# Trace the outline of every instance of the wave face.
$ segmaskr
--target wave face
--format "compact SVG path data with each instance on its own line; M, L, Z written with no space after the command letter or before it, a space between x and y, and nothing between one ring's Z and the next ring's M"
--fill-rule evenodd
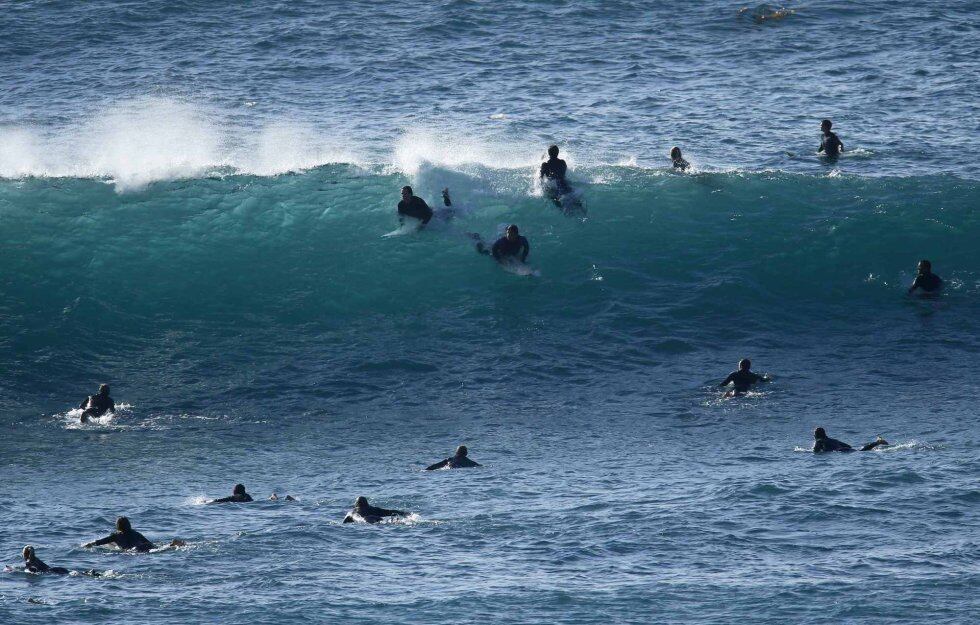
M339 164L281 177L234 176L160 183L138 192L119 194L102 181L72 179L2 182L4 299L8 329L31 347L56 350L60 369L78 347L87 355L78 365L135 341L155 349L177 327L220 342L222 334L236 327L287 343L307 341L340 328L369 344L377 340L378 324L418 323L452 327L480 353L533 328L533 341L556 346L568 341L589 349L590 367L614 366L628 353L710 351L719 344L750 346L761 336L790 337L802 326L814 330L795 340L819 345L873 330L885 341L911 310L901 297L920 257L931 257L951 287L938 305L964 323L974 315L980 253L973 244L980 231L974 208L979 197L977 184L948 177L896 179L818 178L784 174L711 174L680 176L620 166L583 171L586 204L593 207L587 220L565 218L533 191L533 177L528 170L485 170L475 175L426 165L413 180ZM435 206L439 188L450 186L463 216L419 234L385 239L380 236L398 225L393 215L398 188L408 181ZM517 222L533 244L532 262L544 273L541 280L516 280L475 253L466 231L493 238L501 222ZM460 350L451 344L432 358L432 367ZM5 365L16 368L18 352L8 348ZM56 372L40 369L35 373L44 380Z

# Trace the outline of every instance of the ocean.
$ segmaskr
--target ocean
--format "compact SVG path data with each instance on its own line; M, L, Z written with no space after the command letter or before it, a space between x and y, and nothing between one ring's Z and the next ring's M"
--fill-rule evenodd
M980 621L980 431L976 421L980 363L980 8L969 2L795 2L780 4L442 0L434 2L93 2L10 2L0 20L0 394L0 623L564 623L851 623L968 624ZM588 213L565 215L543 194L536 171L551 143L559 145ZM473 232L490 241L509 223L519 224L539 276L514 276L474 250ZM458 214L399 237L395 206L406 183L435 208L448 187ZM158 545L179 537L188 545L143 555L84 548L123 515ZM745 356L774 379L743 398L725 399L717 385ZM377 525L341 523L356 496L409 512L408 519ZM809 452L815 426L855 446L883 436L893 445L870 452L815 455ZM102 383L111 383L117 413L82 425L75 406ZM919 259L930 259L947 286L938 299L906 296ZM19 553L28 543L49 565L106 572L100 577L26 574ZM817 156L822 118L831 118L846 150L835 162ZM424 472L463 443L480 469ZM240 481L257 502L205 506ZM677 144L693 167L685 174L672 173L668 153Z

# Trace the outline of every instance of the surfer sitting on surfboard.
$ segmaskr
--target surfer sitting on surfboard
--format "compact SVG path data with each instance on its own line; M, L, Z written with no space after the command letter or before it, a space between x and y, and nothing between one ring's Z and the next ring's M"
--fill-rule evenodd
M747 357L738 362L738 370L729 374L719 387L724 387L732 384L733 388L726 393L725 397L732 397L743 395L749 391L752 385L761 382L769 382L769 375L759 375L751 371L751 362Z

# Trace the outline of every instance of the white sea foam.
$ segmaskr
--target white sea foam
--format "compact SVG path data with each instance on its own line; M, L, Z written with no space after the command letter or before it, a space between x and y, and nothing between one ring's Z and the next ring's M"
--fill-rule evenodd
M299 121L286 120L260 125L253 130L233 126L219 113L206 107L178 100L161 98L139 98L108 106L72 125L62 128L0 127L0 178L18 178L30 176L98 178L110 180L121 191L141 188L154 181L202 176L216 170L227 169L243 174L272 175L338 162L356 163L360 160L337 136L321 131Z

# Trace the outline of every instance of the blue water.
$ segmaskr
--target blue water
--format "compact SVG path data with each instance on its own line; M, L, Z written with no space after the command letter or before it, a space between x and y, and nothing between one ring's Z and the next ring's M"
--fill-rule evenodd
M426 3L22 2L0 11L0 412L0 563L15 565L26 543L48 564L112 572L99 579L0 572L0 623L719 623L972 623L980 619L980 446L975 407L980 388L980 158L980 10L969 2L802 2L739 11L738 3L456 1ZM561 146L588 208L588 218L566 217L542 197L533 170L552 141ZM489 236L512 221L529 237L538 279L510 275L475 253L465 231ZM435 205L441 188L450 186L461 216L417 234L387 238L403 183ZM80 548L108 531L118 514L160 544L178 536L189 546L143 556ZM745 355L776 380L743 400L723 400L714 387ZM405 523L343 526L340 522L356 496L414 513ZM895 445L877 452L816 456L807 452L816 425L855 445L882 435ZM111 382L119 413L83 427L71 409L102 382ZM905 297L918 259L929 257L949 288L935 301ZM836 164L815 157L822 117L832 117L847 150ZM423 473L462 442L483 469ZM236 507L202 505L241 481L260 502ZM665 170L670 146L681 145L696 173L677 176ZM298 502L264 501L273 490Z

